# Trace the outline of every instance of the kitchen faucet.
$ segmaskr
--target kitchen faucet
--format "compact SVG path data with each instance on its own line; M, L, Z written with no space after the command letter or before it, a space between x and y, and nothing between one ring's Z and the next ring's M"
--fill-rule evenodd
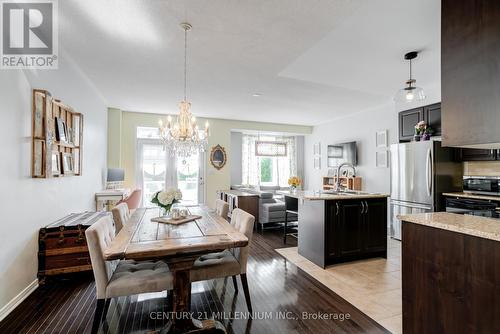
M341 186L340 173L342 168L344 167L348 167L352 168L353 172L353 176L355 176L356 172L356 170L353 164L347 162L343 162L345 163L340 164L337 168L336 174L337 178L335 186L335 190L340 192Z

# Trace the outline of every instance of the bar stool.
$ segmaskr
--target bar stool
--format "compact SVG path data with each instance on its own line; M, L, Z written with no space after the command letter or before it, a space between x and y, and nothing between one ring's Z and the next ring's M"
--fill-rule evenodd
M298 238L297 232L291 233L287 232L289 216L295 219L297 219L296 220L298 224L298 199L294 197L286 196L285 194L284 198L285 202L285 215L284 228L283 243L286 244L286 241L287 235L294 236L292 237Z

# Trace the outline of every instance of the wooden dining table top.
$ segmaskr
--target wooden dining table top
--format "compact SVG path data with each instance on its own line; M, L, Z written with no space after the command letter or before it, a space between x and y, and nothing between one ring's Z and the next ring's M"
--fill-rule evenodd
M243 247L248 245L248 238L236 229L224 219L205 206L188 207L191 215L200 215L200 219L182 224L176 225L151 221L151 219L159 216L159 208L138 208L131 216L128 223L124 225L111 244L103 253L106 260L126 259L143 260L165 258L217 251L237 247Z

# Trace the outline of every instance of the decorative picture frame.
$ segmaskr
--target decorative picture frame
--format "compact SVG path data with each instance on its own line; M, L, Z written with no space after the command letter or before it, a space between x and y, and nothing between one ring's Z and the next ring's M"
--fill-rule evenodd
M73 126L72 131L73 129L73 143L75 146L79 146L80 144L80 133L81 119L81 115L77 114L74 114L72 120Z
M212 166L218 170L222 169L225 165L227 161L227 155L225 149L219 144L213 147L212 147L210 155L210 162Z
M80 149L76 148L73 151L74 172L74 174L79 175L81 175L80 158Z
M33 152L32 157L33 161L32 168L32 177L44 177L45 156L45 144L44 140L36 139L33 142Z
M73 156L71 153L63 152L62 155L62 173L65 175L73 175L74 173L74 163Z
M378 168L388 168L389 164L388 159L388 151L386 150L382 150L384 151L378 151L377 150L375 160L377 169Z
M38 138L43 138L44 123L43 125L44 118L45 96L40 92L34 92L34 99L33 120L34 118L33 125L33 137Z
M319 142L313 144L313 155L317 156L320 155L321 155L321 143Z
M65 122L59 117L55 117L55 124L56 140L60 142L67 142L67 131Z
M314 169L319 170L321 169L321 157L314 157Z
M82 168L83 134L84 115L74 110L57 99L52 97L49 91L41 89L33 89L31 100L31 165L31 177L36 178L50 178L54 176L73 175L77 176L81 175ZM65 169L63 165L62 154L66 152L69 156L65 157ZM56 165L52 169L52 161Z
M388 131L386 128L385 130L381 130L376 132L375 144L377 149L384 149L388 147Z
M51 156L51 170L52 176L57 176L61 175L61 155L59 151L52 151Z

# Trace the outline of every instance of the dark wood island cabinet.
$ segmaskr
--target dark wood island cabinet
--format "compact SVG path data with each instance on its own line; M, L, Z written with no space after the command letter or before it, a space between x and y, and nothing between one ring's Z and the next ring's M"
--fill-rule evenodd
M361 195L351 194L330 195L325 193L315 195L311 192L299 192L295 194L289 194L285 195L299 198L298 231L298 253L323 268L332 264L374 257L387 257L387 196L365 194Z
M403 309L403 333L500 333L500 225L497 220L481 217L460 215L448 213L434 213L402 216L402 287Z

